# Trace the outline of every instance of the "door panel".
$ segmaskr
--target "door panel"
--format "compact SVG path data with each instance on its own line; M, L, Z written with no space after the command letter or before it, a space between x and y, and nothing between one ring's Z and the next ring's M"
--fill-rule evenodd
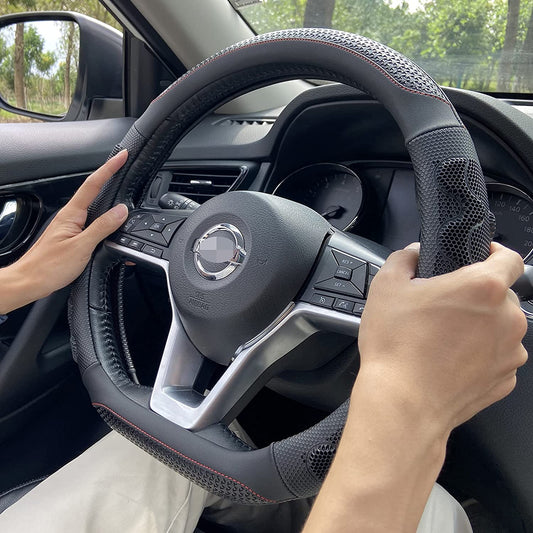
M93 412L71 356L66 304L69 291L68 287L42 300L11 313L7 322L0 327L0 470L11 473L0 482L0 491L42 473L50 473L105 431L99 419ZM58 209L65 204L86 176L104 162L112 149L125 135L135 119L119 118L79 122L51 123L0 124L0 143L2 155L0 159L0 221L5 223L4 232L0 227L0 267L7 265L18 258L28 248ZM31 462L26 455L16 452L37 440L43 451L38 460ZM23 232L12 240L13 246L9 246L10 233L19 229ZM79 427L75 439L70 430L74 426ZM78 416L76 420L63 418L68 410L69 416ZM18 218L9 213L18 208ZM69 435L68 440L61 438L60 434Z

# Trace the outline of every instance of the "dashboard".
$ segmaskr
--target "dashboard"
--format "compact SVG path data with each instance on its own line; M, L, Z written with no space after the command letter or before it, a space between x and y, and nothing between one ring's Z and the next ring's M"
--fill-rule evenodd
M174 190L201 203L222 190L254 190L281 196L308 206L321 214L337 229L360 235L394 250L418 240L420 230L412 165L401 133L391 116L380 104L362 93L340 85L328 85L307 91L282 110L274 110L253 116L234 116L229 119L214 115L205 119L178 145L166 166L168 177L161 191ZM490 206L495 216L497 229L495 240L515 250L527 261L533 259L533 120L524 113L501 101L475 93L449 89L448 94L472 136L485 174ZM202 147L209 146L208 155Z

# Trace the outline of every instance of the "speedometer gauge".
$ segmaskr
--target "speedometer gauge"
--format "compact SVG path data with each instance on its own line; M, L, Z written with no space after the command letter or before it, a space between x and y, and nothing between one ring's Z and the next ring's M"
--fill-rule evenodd
M492 184L487 184L490 209L494 213L496 221L496 232L494 240L516 251L525 259L529 257L533 249L533 200L526 194L515 187L504 184Z
M325 163L308 166L300 169L290 175L278 185L273 194L304 204L322 215L334 227L343 230L351 229L355 224L360 212L363 200L363 188L360 178L350 169L341 165Z

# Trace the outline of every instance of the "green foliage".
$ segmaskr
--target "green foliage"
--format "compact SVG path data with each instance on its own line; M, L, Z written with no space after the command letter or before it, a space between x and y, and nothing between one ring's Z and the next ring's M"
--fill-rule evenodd
M497 91L499 65L505 40L508 0L423 0L413 9L413 2L386 0L336 0L332 20L326 22L325 26L360 34L384 43L410 57L424 68L441 84L484 91ZM261 4L242 8L241 12L258 33L284 28L302 27L306 0L264 0ZM533 37L533 0L521 0L516 48L511 59L513 64L506 84L514 88L533 92L533 80L529 74L533 69L533 50L527 49L526 36L529 30Z
M26 24L24 34L24 91L26 95L26 108L36 112L54 115L63 115L67 110L68 104L76 86L79 50L79 32L75 32L69 48L69 24L63 23L61 27L62 35L55 51L44 50L45 42L43 37L34 26ZM98 0L0 0L0 16L5 14L28 11L73 11L93 17L120 30L121 27ZM14 85L14 28L4 28L0 33L0 93L5 100L15 106ZM3 111L0 114L0 122L27 120ZM68 57L70 60L69 77L70 85L65 83Z

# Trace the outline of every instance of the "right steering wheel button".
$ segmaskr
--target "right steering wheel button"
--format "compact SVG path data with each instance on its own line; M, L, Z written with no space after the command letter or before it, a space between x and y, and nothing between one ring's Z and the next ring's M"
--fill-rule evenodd
M326 280L314 285L315 289L320 289L355 297L363 297L363 293L349 281L333 278Z
M333 250L333 254L339 266L351 269L356 269L361 266L367 264L361 260L344 253L337 250Z
M364 264L353 271L351 277L351 281L360 292L363 296L365 294L365 290L366 278L367 269L366 264Z
M339 279L350 280L350 279L352 275L352 270L348 268L342 267L338 267L335 274L335 278Z
M310 303L323 307L330 308L332 307L334 302L334 298L332 297L314 293L311 297L310 301L312 302Z
M338 298L335 301L333 308L340 311L350 313L353 311L355 303L352 301L344 299Z

